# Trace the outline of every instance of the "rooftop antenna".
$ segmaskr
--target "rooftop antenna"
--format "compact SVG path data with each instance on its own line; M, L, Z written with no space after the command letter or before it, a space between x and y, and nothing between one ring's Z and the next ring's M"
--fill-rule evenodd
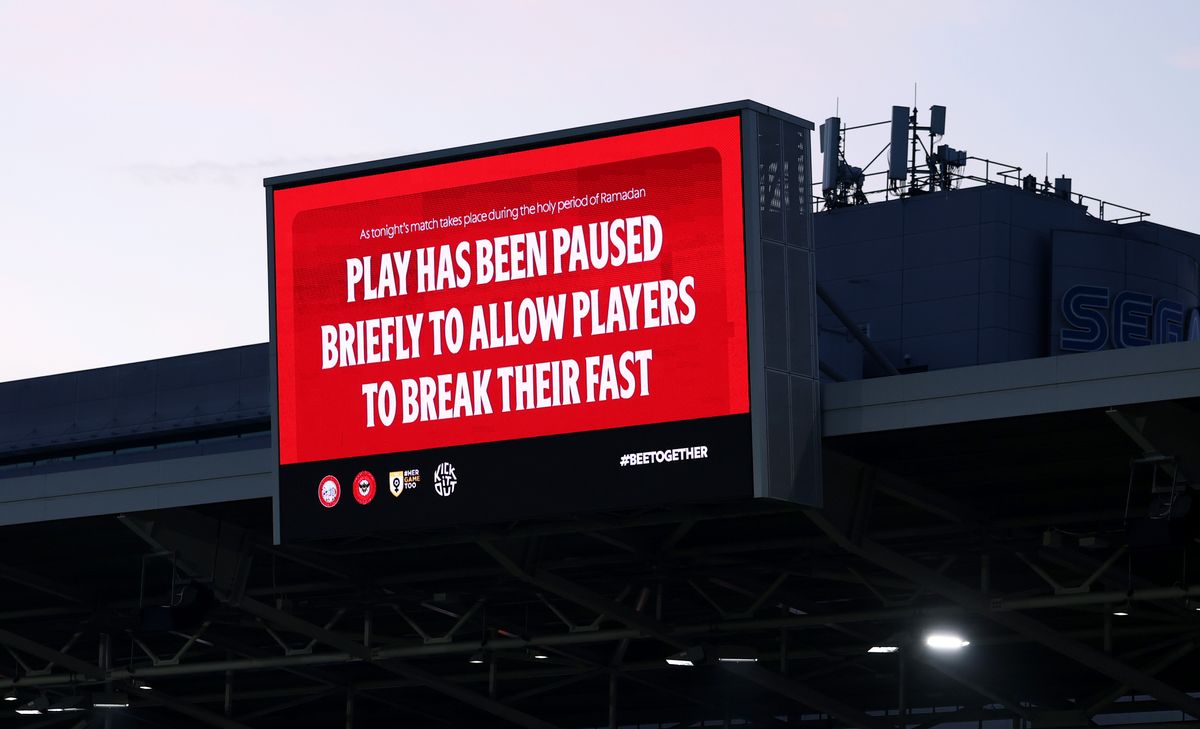
M823 162L822 173L822 192L827 209L868 202L866 196L862 189L865 179L862 169L847 163L844 152L844 128L840 117L835 116L827 119L820 125L819 134Z
M921 125L918 107L892 106L888 160L888 187L903 196L955 187L956 174L966 165L966 153L943 144L935 148L936 141L944 136L946 127L946 106L934 105L929 108L929 118L927 124ZM923 142L920 138L921 131L929 134L928 147L924 149L924 163L919 162ZM914 105L917 101L918 85L914 82ZM907 191L901 189L907 180Z
M890 183L897 187L908 177L907 143L910 109L903 106L893 106L890 125L890 137L888 159L888 179Z

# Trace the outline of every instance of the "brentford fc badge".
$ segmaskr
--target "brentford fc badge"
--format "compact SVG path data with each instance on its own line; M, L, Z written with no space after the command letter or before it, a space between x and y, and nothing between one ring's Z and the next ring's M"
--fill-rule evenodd
M321 504L326 508L330 508L336 505L340 499L341 489L338 479L332 475L328 475L319 482L318 495Z
M364 470L359 472L356 476L354 481L353 494L356 501L360 504L366 505L374 498L376 491L376 482L374 476L369 472Z

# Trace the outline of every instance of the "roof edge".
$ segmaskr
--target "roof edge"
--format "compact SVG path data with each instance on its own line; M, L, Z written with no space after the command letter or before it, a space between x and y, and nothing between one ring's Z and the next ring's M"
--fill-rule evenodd
M731 115L744 110L750 110L801 126L811 131L815 128L812 122L751 100L736 101L589 125L389 158L317 169L265 178L262 184L270 190L337 180L500 153L588 139L689 121L697 121Z

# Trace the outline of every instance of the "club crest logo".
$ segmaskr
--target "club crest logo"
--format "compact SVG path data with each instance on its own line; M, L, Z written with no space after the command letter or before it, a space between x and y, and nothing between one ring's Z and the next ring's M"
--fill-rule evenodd
M331 508L339 502L341 493L340 483L336 477L331 475L327 475L320 481L318 489L318 497L321 504L327 508Z
M374 476L369 472L364 470L359 472L356 476L354 482L353 494L356 501L360 504L365 505L372 501L376 492L376 482Z

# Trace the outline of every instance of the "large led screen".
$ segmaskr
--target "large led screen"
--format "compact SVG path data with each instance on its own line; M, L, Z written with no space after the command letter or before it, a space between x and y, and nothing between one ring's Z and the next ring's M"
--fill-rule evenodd
M506 520L669 503L719 500L752 496L740 118L734 116L272 190L273 282L281 536L285 540Z

